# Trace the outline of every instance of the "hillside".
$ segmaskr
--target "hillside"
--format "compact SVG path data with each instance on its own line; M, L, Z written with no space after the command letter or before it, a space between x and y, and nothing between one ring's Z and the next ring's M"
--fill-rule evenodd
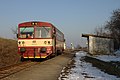
M0 68L3 67L7 66L21 62L20 61L20 57L18 53L17 55L17 41L10 39L8 39L0 38Z

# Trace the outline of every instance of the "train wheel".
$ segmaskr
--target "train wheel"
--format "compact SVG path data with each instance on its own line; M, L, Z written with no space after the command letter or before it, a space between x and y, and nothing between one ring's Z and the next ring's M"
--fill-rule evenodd
M51 55L48 55L50 56L47 56L46 60L47 58L47 60L51 58Z
M55 52L55 57L59 55L57 54L59 53Z
M57 50L57 55L61 55L61 51L59 50Z

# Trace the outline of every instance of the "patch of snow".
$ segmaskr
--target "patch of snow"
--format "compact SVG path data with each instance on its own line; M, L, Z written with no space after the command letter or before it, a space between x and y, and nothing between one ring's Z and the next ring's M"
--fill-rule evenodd
M100 56L95 56L94 58L104 61L110 62L111 61L120 61L120 56L112 55L98 55Z
M120 49L114 52L117 56L120 56Z
M69 71L68 75L65 75L65 77L61 79L60 77L59 80L120 80L120 78L115 77L117 76L106 74L108 73L105 73L95 67L93 67L91 63L89 63L82 61L82 59L85 55L86 57L86 52L81 51L76 53L76 57L74 58L75 62L75 67L71 68L70 73ZM106 58L105 56L104 58ZM112 57L111 58L112 60Z
M120 50L116 50L118 51L115 51L113 55L98 55L93 58L95 58L100 60L109 62L112 61L120 61Z

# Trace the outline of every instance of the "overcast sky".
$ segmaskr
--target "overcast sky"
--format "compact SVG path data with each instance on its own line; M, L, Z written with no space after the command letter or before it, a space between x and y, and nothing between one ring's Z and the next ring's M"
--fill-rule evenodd
M66 39L67 45L71 45L69 44L72 43L75 45L80 44L80 45L84 45L85 43L84 38L81 38L81 34L84 33L93 33L95 27L104 25L110 18L112 11L117 9L120 8L120 0L0 0L0 37L9 38L13 38L14 36L11 30L11 28L16 28L19 23L29 21L40 21L49 22L53 24L60 30L64 33Z

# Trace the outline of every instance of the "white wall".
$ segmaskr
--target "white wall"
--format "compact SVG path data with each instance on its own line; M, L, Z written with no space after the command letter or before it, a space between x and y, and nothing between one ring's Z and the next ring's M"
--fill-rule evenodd
M111 39L99 37L89 36L89 53L94 54L110 54L114 49L114 47L113 40Z

